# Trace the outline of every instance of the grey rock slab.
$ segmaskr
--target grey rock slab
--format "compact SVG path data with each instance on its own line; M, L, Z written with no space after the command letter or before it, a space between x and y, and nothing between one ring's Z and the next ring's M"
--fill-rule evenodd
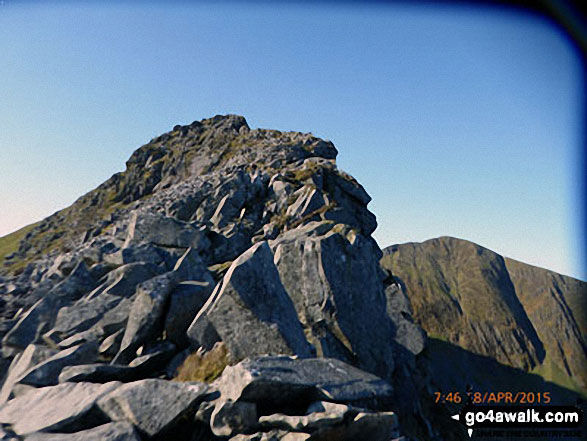
M106 334L110 334L124 328L127 324L133 303L133 300L127 298L123 298L122 301L113 308L105 313L103 317L91 329L98 333Z
M22 353L16 355L11 364L1 389L0 392L0 404L3 404L11 398L13 388L27 371L32 367L40 363L54 355L57 351L42 346L30 344Z
M179 419L191 412L195 412L196 407L204 398L209 389L207 385L200 383L180 383L157 379L147 379L126 384L100 399L98 403L99 408L113 421L129 421L143 433L150 437L162 434L172 429Z
M208 248L209 242L206 237L205 232L194 227L188 223L176 220L154 211L146 209L137 210L132 213L128 227L128 234L124 247L144 242L148 242L158 246L187 248L192 247L200 250L204 250Z
M361 184L360 184L353 178L345 172L339 171L338 174L339 178L336 179L336 183L340 189L358 201L361 205L366 206L371 200L371 198L365 190Z
M175 264L173 270L177 275L180 280L196 280L209 282L213 282L212 276L207 269L206 266L199 253L196 249L190 247L180 257Z
M95 286L95 282L83 261L77 264L71 273L62 281L56 285L47 293L47 297L59 297L59 298L70 302L79 299L82 295L91 291Z
M398 422L397 417L393 412L383 412L373 413L361 412L352 419L339 426L327 427L314 432L308 441L328 441L334 439L338 441L355 441L359 439L373 441L389 441L397 435Z
M65 367L59 376L59 382L93 382L104 383L110 381L117 381L128 382L157 376L160 372L164 371L168 363L175 353L175 346L168 342L159 345L151 352L136 358L128 365L110 364L96 363Z
M64 367L78 364L84 362L93 361L97 355L97 345L94 343L86 343L81 345L66 349L57 353L39 364L31 367L27 372L25 372L19 380L20 383L35 386L48 386L57 384L60 373Z
M277 410L294 406L306 408L312 401L329 401L373 408L385 407L389 405L393 391L391 385L383 379L354 367L336 359L315 358L309 359L298 359L286 356L266 356L245 360L233 366L227 366L216 384L224 399L241 400L259 403L269 408Z
M72 272L78 262L76 261L75 257L68 254L63 254L56 257L52 264L47 271L43 276L43 279L61 279L65 277Z
M93 342L97 342L103 335L103 330L96 327L91 328L91 329L77 333L65 339L58 342L56 346L61 350L67 349L84 343ZM57 336L53 336L48 333L43 336L45 341L49 340L53 342L52 337L58 338Z
M325 205L325 200L321 192L314 188L305 185L301 190L303 190L296 201L287 209L287 215L291 217L304 217L319 209Z
M163 330L164 324L164 315L167 307L169 295L177 283L177 279L173 272L171 272L153 278L140 284L137 288L137 293L133 302L120 349L113 361L115 363L126 363L131 360L139 347L144 343L149 341L155 337Z
M344 420L345 416L351 409L351 407L341 404L326 402L317 402L312 405L310 411L306 415L300 416L295 415L275 414L267 415L259 417L259 426L264 429L280 429L288 431L305 432L311 432L322 428L341 424Z
M120 331L123 332L129 316L133 301L127 298L122 298L118 304L103 314L102 318L88 330L75 334L59 342L57 346L61 349L65 349L86 342L98 342L106 335L114 334ZM122 335L119 337L114 337L122 340ZM117 345L120 346L120 340ZM118 346L116 352L118 352Z
M179 346L185 346L189 343L186 333L191 323L199 311L209 298L214 288L214 283L210 276L210 279L205 281L188 281L179 283L170 295L169 307L166 315L165 324L165 329L167 338Z
M210 260L214 262L223 262L232 261L247 250L252 244L250 235L239 226L236 226L230 234L226 233L218 234L211 234L211 239L212 243L210 256Z
M341 203L336 195L332 196L332 200L336 202L337 206L331 208L323 213L322 217L327 220L330 220L339 223L346 224L360 231L364 236L368 236L374 232L377 226L376 216L365 208L358 207L352 202L347 200L346 202Z
M30 309L20 316L17 322L3 338L2 341L3 346L10 346L24 349L30 344L39 341L41 334L49 329L58 309L64 304L63 300L56 297L50 297L46 296L36 302Z
M275 175L272 179L270 186L270 190L271 189L276 198L276 209L281 210L287 203L288 195L293 192L291 184L284 181L280 179L280 175Z
M206 350L212 349L216 343L222 341L221 338L212 323L205 314L198 314L189 327L187 333L187 337L192 347L197 348L202 348ZM215 292L220 290L221 286L217 285ZM214 296L213 292L212 296Z
M13 393L13 398L15 398L23 395L31 391L37 389L33 386L21 384L19 383L20 384L15 384L12 391Z
M259 242L250 248L232 263L222 282L222 286L215 291L190 325L189 334L192 328L199 328L201 319L210 322L227 347L233 359L240 360L248 356L259 354L296 354L307 357L313 355L313 349L306 340L303 330L298 320L294 305L282 285L273 261L273 256L267 242Z
M217 403L211 415L210 424L212 431L216 436L231 436L239 433L248 432L257 425L257 411L255 403L240 401L235 402L227 400Z
M210 220L212 224L219 228L226 226L231 221L235 221L238 213L246 201L247 197L246 191L240 188L231 189L230 193L226 195L222 198Z
M53 328L51 332L55 333L63 340L77 333L85 331L90 328L102 318L105 312L113 308L121 301L121 297L103 293L98 296L89 300L85 299L81 299L70 306L63 307L59 311Z
M379 343L393 340L394 332L391 320L386 311L387 301L383 289L383 275L378 260L379 249L371 239L356 233L349 226L315 222L310 225L290 230L270 243L281 282L293 304L309 339L316 349L318 355L336 358L357 364L364 369L386 378L390 377L394 366L394 355L391 346Z
M415 323L412 318L412 309L408 298L403 290L397 284L392 284L385 289L385 293L387 298L387 312L391 319L395 329L394 340L399 344L407 349L411 353L415 355L419 354L424 350L426 343L426 335L422 328Z
M72 382L77 382L106 383L112 381L119 381L123 382L132 381L137 379L137 369L124 365L115 365L95 363L93 364L86 364L74 366L69 366L64 368L59 376L59 383Z
M273 430L268 432L261 432L250 435L240 434L231 438L230 437L230 441L305 441L310 439L311 434L290 432L278 430Z
M36 389L9 401L0 407L0 424L10 424L15 433L23 435L41 431L57 431L82 430L85 423L94 423L99 417L92 412L95 402L105 394L114 390L120 385L117 381L104 384L80 383L68 383Z
M100 286L87 296L88 298L95 297L104 292L116 296L129 297L133 295L138 284L147 280L157 275L161 274L162 270L161 268L151 263L137 262L121 266L109 272Z
M159 265L165 261L165 252L158 247L148 243L122 248L119 252L121 256L123 264L138 262L146 262L155 265Z
M124 422L114 422L101 425L97 427L90 429L73 433L35 433L25 437L23 441L141 441L140 437L132 424Z

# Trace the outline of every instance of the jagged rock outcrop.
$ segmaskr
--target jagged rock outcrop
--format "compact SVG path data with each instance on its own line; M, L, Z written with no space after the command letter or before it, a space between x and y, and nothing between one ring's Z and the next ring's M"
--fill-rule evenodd
M427 393L427 370L416 360L427 344L424 332L412 322L406 294L379 265L381 251L371 236L377 221L367 208L370 198L359 183L336 167L336 147L309 134L250 129L243 117L228 115L180 126L138 149L127 162L127 168L68 207L30 228L12 255L5 257L0 290L2 353L7 372L1 394L0 423L8 425L16 434L43 438L45 432L80 432L75 439L107 432L112 439L252 439L357 439L361 436L383 441L399 436L402 428L426 440L434 437L429 407L421 404ZM201 372L214 357L219 344L227 352L203 375L208 379L219 376L226 363L231 365L213 385L173 383L178 366L188 370L195 359ZM33 421L23 416L28 404L42 408L51 399L60 402L54 410L48 407Z
M414 319L431 335L477 354L490 357L506 365L541 374L546 379L577 390L587 391L586 365L585 308L586 283L572 278L506 258L468 241L447 237L422 242L394 245L385 249L382 263L403 285L411 303Z

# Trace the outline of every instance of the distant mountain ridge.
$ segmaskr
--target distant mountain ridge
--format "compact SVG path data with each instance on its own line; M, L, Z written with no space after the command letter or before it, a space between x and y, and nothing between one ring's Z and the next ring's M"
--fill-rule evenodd
M510 259L466 240L449 237L441 237L420 243L408 243L390 246L383 250L382 266L391 271L404 288L412 304L415 320L431 337L446 341L477 354L491 357L503 364L540 374L545 379L585 393L587 382L585 296L587 292L587 283L576 279Z

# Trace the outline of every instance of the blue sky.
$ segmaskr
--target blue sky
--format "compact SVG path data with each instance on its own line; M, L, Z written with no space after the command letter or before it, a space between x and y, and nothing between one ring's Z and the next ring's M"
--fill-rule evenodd
M175 126L218 114L233 113L245 115L250 126L310 132L333 141L339 150L338 165L355 176L373 197L370 207L380 222L375 237L381 246L448 235L471 240L507 256L585 279L581 209L581 154L584 83L579 56L559 31L536 17L501 10L377 4L359 5L326 3L316 6L301 3L273 6L269 3L174 3L78 5L73 2L40 4L5 1L0 11L0 234L5 234L60 210L122 168L134 149Z

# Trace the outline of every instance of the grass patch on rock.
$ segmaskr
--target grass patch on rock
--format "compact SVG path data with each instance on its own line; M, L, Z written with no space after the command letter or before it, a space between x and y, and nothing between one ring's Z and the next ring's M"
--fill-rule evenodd
M198 352L193 353L187 357L179 368L174 381L185 382L196 381L209 383L220 377L225 368L228 364L228 352L224 343L218 343L209 351L204 353Z

